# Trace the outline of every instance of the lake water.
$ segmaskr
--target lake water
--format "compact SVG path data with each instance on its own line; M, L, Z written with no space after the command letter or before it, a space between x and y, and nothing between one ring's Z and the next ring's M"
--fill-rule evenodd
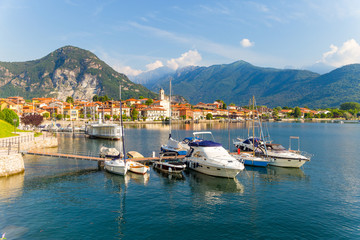
M97 162L29 156L25 157L26 173L6 178L0 178L0 233L6 232L6 239L182 239L360 239L360 146L360 124L308 123L281 123L268 123L268 129L274 142L289 146L289 136L299 136L301 141L301 149L314 155L311 162L307 163L300 169L270 168L248 168L239 174L235 180L212 177L193 172L187 172L179 176L168 176L157 172L152 169L149 175L141 176L130 173L124 177L97 170ZM146 156L159 151L159 146L168 139L168 126L156 125L145 125L140 127L126 126L126 151L135 150ZM229 142L229 131L231 139L247 133L244 124L231 124L230 129L225 123L209 125L203 124L173 126L173 137L181 139L194 131L211 130L216 140L228 148ZM74 153L95 152L103 145L110 147L119 147L121 142L90 139L79 136L73 137L69 134L59 134L60 147L52 151Z

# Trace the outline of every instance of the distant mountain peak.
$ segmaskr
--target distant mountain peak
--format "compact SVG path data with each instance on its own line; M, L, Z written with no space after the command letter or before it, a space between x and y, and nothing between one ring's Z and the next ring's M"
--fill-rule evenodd
M17 93L27 98L36 97L53 97L65 100L68 95L77 98L91 99L93 95L107 95L118 100L120 82L123 86L123 98L143 96L146 97L154 97L157 95L141 85L135 84L128 79L126 75L117 72L91 52L74 46L64 46L52 52L46 56L40 59L26 62L10 63L0 63L0 96L10 96Z

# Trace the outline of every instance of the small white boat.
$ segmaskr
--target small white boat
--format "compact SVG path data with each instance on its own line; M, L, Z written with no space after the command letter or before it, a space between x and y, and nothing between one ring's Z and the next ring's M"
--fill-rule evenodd
M136 161L136 158L144 158L144 156L139 153L135 151L129 151L127 154L127 156L130 158L126 161L129 163L129 171L134 172L132 173L142 174L146 174L150 169L149 167L141 163Z
M121 159L112 159L114 160L105 161L104 164L104 169L108 171L109 172L120 175L126 175L126 174L129 169L129 162L127 162Z
M129 166L129 171L130 171L134 173L141 174L145 174L149 171L149 167L143 164L132 160L128 160Z

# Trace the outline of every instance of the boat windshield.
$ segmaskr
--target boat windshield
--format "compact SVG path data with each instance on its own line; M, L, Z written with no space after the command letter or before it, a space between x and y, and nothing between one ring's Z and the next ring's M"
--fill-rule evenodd
M267 145L267 150L282 151L286 150L282 145L278 144L267 144L266 147Z
M222 147L209 147L207 148L203 148L203 152L206 157L209 158L221 158L225 159L230 158L232 161L232 158L227 151Z
M211 141L215 142L215 140L211 132L194 132L193 135L196 141L196 139L199 139L207 141Z

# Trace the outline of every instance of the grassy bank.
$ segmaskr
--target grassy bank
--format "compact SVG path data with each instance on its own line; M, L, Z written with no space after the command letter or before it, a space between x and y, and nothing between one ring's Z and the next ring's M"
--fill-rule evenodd
M0 138L10 137L14 136L18 136L18 134L14 134L14 126L5 121L1 120L0 121ZM22 130L16 129L17 132L27 132Z

